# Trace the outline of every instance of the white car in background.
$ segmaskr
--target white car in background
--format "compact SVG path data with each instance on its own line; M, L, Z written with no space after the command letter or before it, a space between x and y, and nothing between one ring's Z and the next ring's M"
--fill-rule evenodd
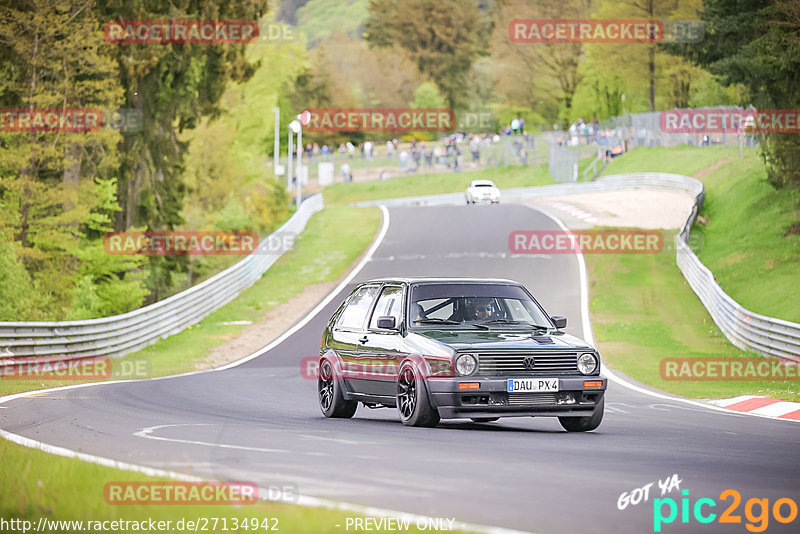
M467 204L470 204L480 202L499 203L500 199L500 189L490 180L473 180L467 189L465 195Z

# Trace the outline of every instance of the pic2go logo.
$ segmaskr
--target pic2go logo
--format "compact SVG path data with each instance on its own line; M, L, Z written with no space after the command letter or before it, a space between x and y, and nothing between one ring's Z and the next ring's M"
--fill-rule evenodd
M748 522L744 525L748 531L757 533L764 532L769 525L770 511L774 519L780 523L786 524L796 520L798 513L797 504L790 498L781 498L774 501L771 510L769 499L765 498L751 498L745 503L744 510L745 517ZM681 524L691 523L690 511L698 523L711 524L718 516L709 509L715 508L717 504L712 498L701 498L691 505L688 490L683 490L680 508ZM654 498L653 505L653 528L655 533L662 532L662 525L673 523L677 518L679 511L679 507L673 498ZM742 524L742 517L735 514L742 500L741 494L737 490L727 489L720 493L719 500L726 501L729 497L733 500L726 510L719 516L718 523ZM664 515L668 509L668 515Z

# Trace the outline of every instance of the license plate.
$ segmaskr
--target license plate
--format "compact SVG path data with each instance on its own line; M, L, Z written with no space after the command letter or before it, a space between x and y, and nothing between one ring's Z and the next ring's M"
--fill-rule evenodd
M507 392L511 393L538 392L555 392L559 391L559 379L555 378L527 378L523 379L507 379Z

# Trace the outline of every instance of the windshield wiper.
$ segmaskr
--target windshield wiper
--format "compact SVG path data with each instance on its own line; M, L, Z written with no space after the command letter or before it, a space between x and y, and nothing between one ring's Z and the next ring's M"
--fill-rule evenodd
M493 319L477 324L480 326L494 324L508 324L521 325L532 328L545 330L548 328L543 326L534 324L526 321L522 321L505 319Z
M417 324L450 324L454 325L461 324L460 322L447 319L437 318L425 318L427 319L422 319L414 321L416 325Z

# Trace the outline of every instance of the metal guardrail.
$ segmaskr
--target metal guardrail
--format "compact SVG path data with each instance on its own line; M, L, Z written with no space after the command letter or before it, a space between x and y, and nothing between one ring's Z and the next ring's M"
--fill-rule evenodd
M135 351L187 328L235 298L244 290L254 284L282 255L283 250L271 251L270 245L289 236L294 237L302 231L313 214L324 208L322 195L318 194L304 201L298 211L268 238L261 241L257 249L237 263L197 285L151 305L120 315L80 321L46 322L0 322L0 366L15 364L15 358L54 360L67 360L100 356L119 356Z
M502 190L502 201L527 199L541 197L627 189L658 189L687 192L695 197L692 209L684 225L676 236L676 263L687 281L720 329L733 344L743 350L749 350L765 355L800 362L800 324L758 314L743 307L725 293L716 281L712 272L701 262L688 245L691 228L703 204L705 192L702 182L687 176L663 173L632 173L604 177L590 183L572 183ZM384 205L388 207L452 205L465 204L465 196L460 193L357 202L355 206L369 206Z

